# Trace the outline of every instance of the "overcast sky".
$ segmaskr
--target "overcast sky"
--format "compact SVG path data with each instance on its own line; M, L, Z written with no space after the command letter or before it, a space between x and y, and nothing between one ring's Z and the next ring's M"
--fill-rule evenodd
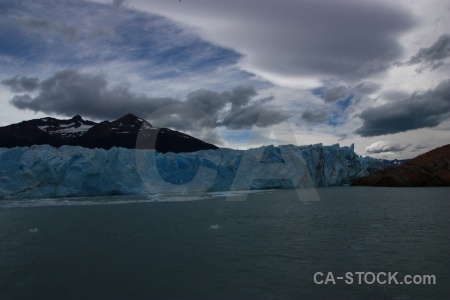
M386 158L409 158L450 142L450 3L446 0L362 1L358 0L113 0L82 1L78 0L2 0L0 7L0 126L46 116L66 118L79 114L91 120L112 120L132 112L156 126L168 126L224 147L244 149L262 144L291 143L302 145L321 143L328 145L339 143L344 147L354 143L357 154Z

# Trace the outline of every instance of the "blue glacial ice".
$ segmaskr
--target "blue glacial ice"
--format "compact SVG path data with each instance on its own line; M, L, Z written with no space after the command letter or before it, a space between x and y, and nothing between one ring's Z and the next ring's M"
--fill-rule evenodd
M57 149L47 145L18 148L0 148L0 198L74 197L112 195L140 195L173 192L232 191L256 189L327 187L347 184L359 176L367 175L371 170L383 168L380 161L369 157L363 157L355 154L353 147L340 147L339 145L325 146L319 144L307 146L286 145L277 147L269 146L245 150L236 150L223 148L215 150L207 150L190 153L158 153L153 150L137 150L121 148L103 149L89 149L76 146L64 146Z

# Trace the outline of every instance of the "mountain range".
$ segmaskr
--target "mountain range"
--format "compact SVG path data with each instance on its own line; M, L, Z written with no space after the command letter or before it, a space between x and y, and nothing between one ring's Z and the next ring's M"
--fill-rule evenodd
M425 153L398 166L393 168L386 168L367 176L359 178L352 183L352 185L359 186L377 186L400 187L434 186L450 186L450 144L448 144Z
M77 115L70 119L62 120L50 117L25 121L0 128L0 148L8 148L47 144L54 147L59 147L64 145L79 146L87 148L96 148L109 149L113 147L121 147L129 149L154 149L160 153L175 152L173 153L188 152L193 152L201 150L218 149L215 145L204 142L189 135L170 129L153 127L150 123L143 119L131 114L128 114L114 121L103 121L98 123L93 121L84 120L81 116Z

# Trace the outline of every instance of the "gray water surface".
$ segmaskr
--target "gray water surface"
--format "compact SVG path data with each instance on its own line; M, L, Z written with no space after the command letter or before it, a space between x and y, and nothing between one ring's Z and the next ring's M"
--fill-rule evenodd
M0 299L450 299L450 188L392 188L341 187L318 189L321 202L299 202L294 190L252 192L245 201L227 201L226 193L169 196L157 195L146 197L113 197L25 200L0 200ZM318 285L313 282L315 272L332 272L337 276L359 271L368 272L398 272L400 280L404 275L431 274L436 276L436 285L345 284L341 279L334 284Z

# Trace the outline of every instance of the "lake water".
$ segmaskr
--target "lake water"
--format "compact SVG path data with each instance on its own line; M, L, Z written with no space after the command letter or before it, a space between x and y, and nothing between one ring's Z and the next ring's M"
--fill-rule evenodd
M199 195L157 195L145 197L114 197L26 200L0 200L0 299L450 299L450 188L392 188L340 187L318 189L320 201L314 202L299 201L294 190L252 191L246 201L227 201L227 193L215 193ZM346 272L398 272L397 279L402 280L404 275L436 275L436 285L356 284L347 284L341 280L336 280L336 284L314 284L315 272L333 272L334 276L343 276Z

